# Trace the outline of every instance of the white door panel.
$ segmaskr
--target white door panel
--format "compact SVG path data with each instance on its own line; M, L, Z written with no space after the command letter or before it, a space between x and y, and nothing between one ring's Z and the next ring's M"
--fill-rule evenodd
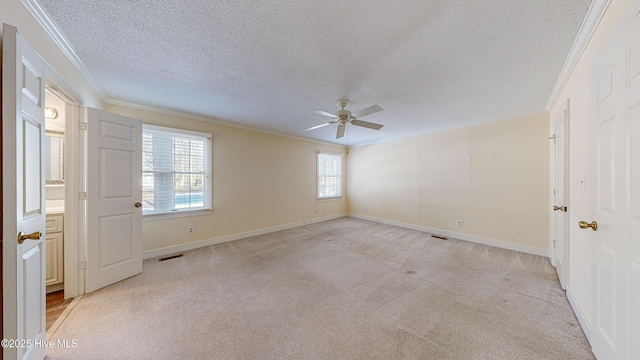
M5 339L22 339L21 346L4 348L4 359L44 359L46 347L40 346L46 339L46 297L45 293L46 261L44 194L44 110L45 64L22 37L16 28L5 24L3 28L2 136L3 176L3 283L4 289L3 330ZM19 233L34 235L26 240L18 240Z
M594 62L592 74L592 90L594 102L593 134L594 190L593 218L586 221L596 220L598 225L597 231L593 232L593 254L594 258L593 287L593 324L592 341L593 351L599 359L633 359L640 358L640 232L640 138L640 16L635 16L613 39L610 46L604 48Z
M87 274L87 292L93 291L142 272L142 210L136 204L141 202L141 161L142 125L140 121L94 109L88 109L88 180L87 186L88 200L87 209L88 213Z

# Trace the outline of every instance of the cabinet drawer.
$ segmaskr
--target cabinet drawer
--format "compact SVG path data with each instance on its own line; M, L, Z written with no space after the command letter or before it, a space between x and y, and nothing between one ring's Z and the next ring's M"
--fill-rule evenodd
M64 215L62 214L54 214L50 215L46 215L46 232L48 233L55 232L59 232L63 231L63 221Z

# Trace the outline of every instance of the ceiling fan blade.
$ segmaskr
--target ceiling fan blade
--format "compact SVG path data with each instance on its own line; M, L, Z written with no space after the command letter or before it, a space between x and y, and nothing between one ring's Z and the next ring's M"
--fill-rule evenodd
M327 126L332 124L336 122L329 122L320 125L314 126L304 130L304 131L308 131L313 130Z
M351 124L358 126L365 127L371 129L378 130L382 128L383 126L384 125L369 122L355 119L354 118L351 122Z
M323 111L314 111L315 113L325 116L333 118L337 118L337 116L333 114Z
M344 135L346 126L344 124L340 124L338 127L337 132L336 139L342 138Z
M376 105L371 105L373 106L368 107L352 113L351 115L356 118L361 117L378 112L383 110L380 106Z

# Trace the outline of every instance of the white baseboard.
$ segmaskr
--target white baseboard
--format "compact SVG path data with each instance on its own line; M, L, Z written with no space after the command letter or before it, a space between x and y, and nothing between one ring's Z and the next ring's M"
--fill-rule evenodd
M573 293L570 286L567 286L566 291L566 295L571 306L579 322L586 337L591 345L591 328L590 323L585 315L584 317L584 312L577 302Z
M437 235L454 238L467 241L491 246L520 252L547 257L549 256L548 250L493 239L481 237L428 227L379 218L351 213L346 214L351 217L396 226L413 230L421 231Z
M183 244L156 249L143 251L143 259L145 260L195 249L208 246L241 239L261 235L306 225L345 217L347 213L341 213L339 214L317 218L310 219L292 223L286 224L234 234L214 238Z

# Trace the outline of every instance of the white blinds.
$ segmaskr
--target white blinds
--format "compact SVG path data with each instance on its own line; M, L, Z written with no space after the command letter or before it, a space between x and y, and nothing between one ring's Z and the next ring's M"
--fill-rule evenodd
M319 199L326 198L340 197L342 194L342 156L338 155L323 153L317 153L317 196Z
M206 209L211 209L211 135L209 134L155 126L145 125L143 129L143 153L142 166L143 210L144 214L172 212L183 210Z

